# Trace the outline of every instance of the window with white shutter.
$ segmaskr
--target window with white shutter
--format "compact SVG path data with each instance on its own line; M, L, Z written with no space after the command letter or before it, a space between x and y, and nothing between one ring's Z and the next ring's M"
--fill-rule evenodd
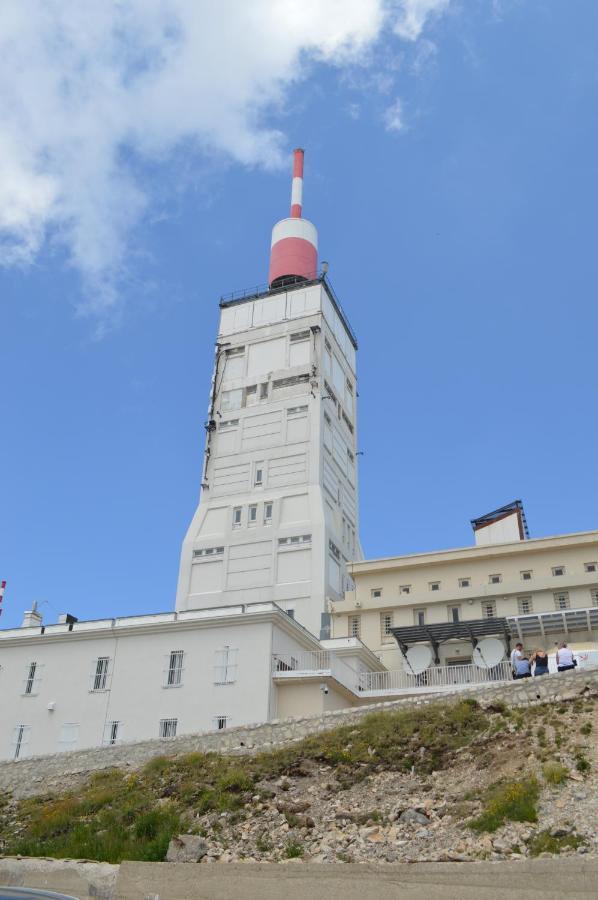
M237 649L226 646L221 649L215 651L214 684L227 684L236 682L237 672Z

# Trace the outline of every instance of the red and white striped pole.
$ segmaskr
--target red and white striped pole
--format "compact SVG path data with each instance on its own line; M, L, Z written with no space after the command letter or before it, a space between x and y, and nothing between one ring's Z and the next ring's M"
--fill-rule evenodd
M269 278L270 287L278 287L300 281L307 281L317 278L318 261L317 256L318 239L316 227L302 216L304 150L299 148L294 151L292 180L290 217L279 221L274 227L272 233Z
M304 150L299 148L294 150L292 187L291 196L291 207L290 214L291 218L301 218L302 214L303 178L304 156Z
M2 603L6 585L6 581L4 579L0 584L0 604ZM2 611L1 607L0 610L0 616L2 612Z

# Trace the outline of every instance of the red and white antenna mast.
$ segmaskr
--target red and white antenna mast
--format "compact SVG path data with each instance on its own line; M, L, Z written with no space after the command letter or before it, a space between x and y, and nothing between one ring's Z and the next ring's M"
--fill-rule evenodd
M1 606L6 586L6 582L7 581L3 580L0 583L0 616L2 613L2 608Z
M294 151L290 217L280 221L274 226L272 234L269 281L270 287L277 287L287 282L291 283L313 279L317 277L318 258L317 253L318 242L317 231L314 225L302 217L304 150L299 148Z

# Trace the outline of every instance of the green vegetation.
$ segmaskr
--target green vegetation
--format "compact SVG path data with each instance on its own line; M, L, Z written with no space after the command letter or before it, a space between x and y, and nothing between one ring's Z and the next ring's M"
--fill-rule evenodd
M576 755L576 768L579 772L583 773L587 773L591 767L590 763L583 753L584 752L579 751Z
M557 837L552 835L549 830L542 830L534 835L528 845L531 856L537 856L544 852L555 854L561 853L563 849L571 848L575 849L588 843L583 837L573 834L569 834Z
M469 827L477 833L486 832L493 832L507 821L532 822L537 821L537 813L536 806L539 794L539 786L536 778L530 777L525 779L494 785L487 793L485 807L480 815L469 823Z
M59 797L36 798L19 803L15 817L24 824L17 835L0 807L0 847L5 854L84 858L118 863L122 859L163 860L171 836L183 830L194 830L181 817L190 810L195 815L227 812L229 816L244 817L254 795L260 795L259 781L293 776L307 760L334 767L337 784L343 789L377 771L414 771L421 776L451 766L455 750L468 745L489 727L490 718L472 698L453 704L431 704L425 707L370 714L356 724L315 735L290 746L242 758L198 753L174 758L156 757L134 776L115 770L95 774L81 790ZM378 811L370 811L367 816L377 821Z
M303 856L304 850L303 845L298 841L294 839L289 839L286 844L283 851L283 856L288 859L299 858Z
M542 770L545 781L552 785L557 785L563 783L569 776L569 770L562 763L555 761L550 761L545 764Z
M580 733L584 735L588 735L591 733L592 729L592 724L591 722L587 722L582 725L580 729Z

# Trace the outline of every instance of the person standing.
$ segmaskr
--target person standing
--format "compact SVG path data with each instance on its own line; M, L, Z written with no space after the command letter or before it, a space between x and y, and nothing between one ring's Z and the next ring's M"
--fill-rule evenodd
M566 642L560 642L556 655L557 670L560 672L574 669L576 666L572 651L568 647Z
M517 673L516 664L517 660L523 658L523 645L520 643L516 643L515 647L511 653L511 663L513 674L513 678L515 678Z
M530 659L530 663L535 663L534 672L533 671L534 677L548 674L549 670L548 665L548 655L544 649L537 649Z

